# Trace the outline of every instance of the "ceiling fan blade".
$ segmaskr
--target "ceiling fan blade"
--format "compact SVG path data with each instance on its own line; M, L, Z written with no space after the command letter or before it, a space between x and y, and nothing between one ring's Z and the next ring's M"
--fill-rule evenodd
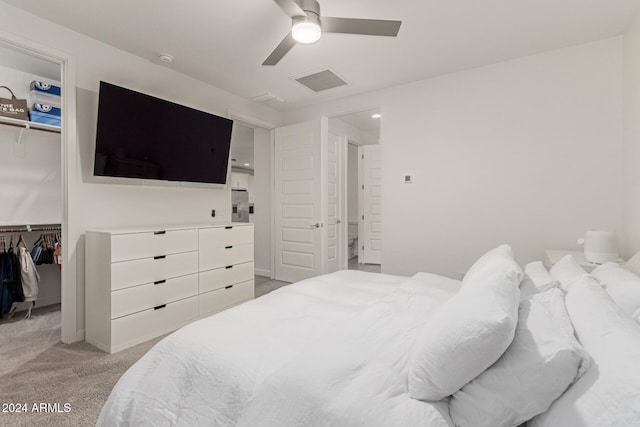
M285 13L292 18L299 16L306 16L306 14L302 8L293 0L274 0Z
M296 43L290 31L289 33L281 42L269 56L261 65L276 65L285 55Z
M340 33L365 35L386 36L394 37L398 34L402 21L363 19L328 17L321 17L322 32L333 33Z

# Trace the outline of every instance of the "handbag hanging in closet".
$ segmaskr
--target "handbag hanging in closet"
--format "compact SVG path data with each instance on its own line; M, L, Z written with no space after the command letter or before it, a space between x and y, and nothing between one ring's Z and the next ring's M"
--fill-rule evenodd
M11 94L11 98L4 98L0 97L0 116L3 116L18 119L25 120L29 120L28 108L26 99L18 99L10 88L6 86L0 86L0 89L4 88Z

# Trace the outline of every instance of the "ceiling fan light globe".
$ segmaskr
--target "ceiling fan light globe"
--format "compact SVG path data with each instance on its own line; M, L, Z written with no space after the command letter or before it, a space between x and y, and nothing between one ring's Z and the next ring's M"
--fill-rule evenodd
M300 20L293 23L292 31L292 35L294 39L299 43L305 44L309 44L317 42L320 38L322 34L321 28L318 22L314 22L313 20Z

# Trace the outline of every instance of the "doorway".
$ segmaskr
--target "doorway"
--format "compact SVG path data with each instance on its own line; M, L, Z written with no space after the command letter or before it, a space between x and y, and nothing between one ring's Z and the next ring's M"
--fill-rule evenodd
M75 115L75 65L72 59L66 54L11 34L0 32L0 46L2 50L3 82L12 81L21 98L28 98L28 109L37 110L34 104L43 104L52 107L53 99L45 104L32 93L33 89L29 83L26 88L20 81L26 79L54 84L60 87L57 110L47 109L47 113L58 113L62 120L58 123L43 123L37 119L38 114L3 125L4 129L11 127L19 132L6 138L10 131L4 131L3 144L10 146L10 153L2 158L17 159L12 168L2 168L4 173L10 174L11 169L20 173L6 180L32 189L22 188L20 202L11 204L6 200L1 222L14 230L24 230L24 239L28 242L33 239L33 234L36 229L58 236L64 246L55 262L64 267L43 271L36 306L59 306L58 324L61 342L70 343L83 339L84 331L81 325L77 325L77 304L76 249L79 235L70 218L74 213L71 207L75 194L73 190L77 175ZM43 170L34 165L46 155L48 160L48 172L43 176ZM55 146L45 144L40 151L36 145L51 138L55 139ZM36 174L17 168L20 161L25 168L39 169ZM34 305L25 298L26 305L16 306L16 310L27 309ZM44 189L50 189L46 194L36 195ZM34 210L29 207L29 203L38 205ZM48 87L44 84L35 87L40 89ZM9 195L16 190L15 186L9 193L2 193ZM40 181L32 182L37 177L42 177ZM24 315L18 312L15 317Z
M348 259L348 269L375 272L381 272L382 224L381 211L382 203L381 180L380 134L381 116L378 108L333 117L331 118L330 129L345 136L349 142L346 151L346 181L342 186L346 193L346 199L347 237L344 244L344 249Z

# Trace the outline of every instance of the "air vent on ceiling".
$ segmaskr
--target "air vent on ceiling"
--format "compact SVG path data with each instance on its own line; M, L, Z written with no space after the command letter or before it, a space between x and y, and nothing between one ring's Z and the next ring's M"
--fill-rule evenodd
M283 102L285 101L281 98L269 92L267 92L267 93L253 97L252 100L257 102L264 103L270 103Z
M316 73L294 78L297 82L314 91L319 92L338 87L345 85L347 85L347 83L332 71L328 69Z

